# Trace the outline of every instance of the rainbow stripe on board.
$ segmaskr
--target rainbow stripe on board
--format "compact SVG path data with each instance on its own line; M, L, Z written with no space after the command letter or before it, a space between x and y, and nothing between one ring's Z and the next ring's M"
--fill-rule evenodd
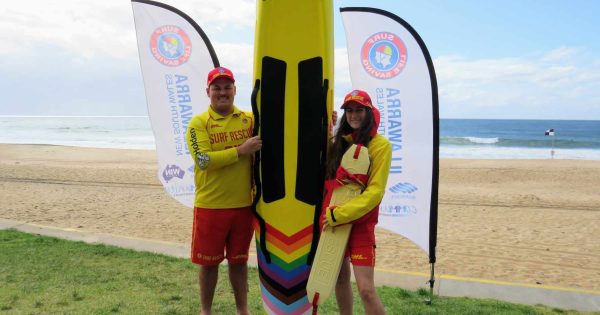
M290 236L284 234L270 225L266 223L266 239L267 247L272 262L268 263L260 248L261 231L259 225L255 224L257 256L258 260L261 293L265 309L271 314L303 314L312 312L312 307L307 298L306 291L306 286L311 266L307 264L312 242L313 225L308 226L300 231Z
M265 311L269 314L304 314L312 312L312 306L308 301L306 289L312 258L316 249L316 232L322 202L323 174L333 98L333 0L304 0L300 1L256 1L257 15L255 32L254 81L251 100L255 122L253 133L261 137L264 145L255 156L254 173L256 192L253 209L258 222L255 227L255 233L261 292Z

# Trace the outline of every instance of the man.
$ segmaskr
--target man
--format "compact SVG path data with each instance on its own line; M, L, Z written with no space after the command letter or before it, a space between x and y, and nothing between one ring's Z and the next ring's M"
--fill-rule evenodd
M193 263L200 265L199 274L201 314L210 315L218 274L218 266L226 257L228 262L229 278L233 289L238 314L249 314L247 303L247 264L249 248L253 233L251 203L252 205L252 184L251 171L252 155L261 148L262 142L259 137L252 137L253 117L251 113L241 111L233 104L236 91L234 74L228 68L218 67L208 73L206 91L211 103L208 111L193 117L188 126L186 137L187 143L195 163L195 196L191 259Z

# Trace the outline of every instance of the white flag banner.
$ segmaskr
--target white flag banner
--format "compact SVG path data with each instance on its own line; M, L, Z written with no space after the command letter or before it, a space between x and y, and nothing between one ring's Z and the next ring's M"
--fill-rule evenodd
M401 234L415 243L428 254L431 262L435 262L435 251L437 232L437 209L439 162L439 126L437 84L432 61L423 41L412 27L399 17L386 11L370 8L340 8L345 29L351 78L353 88L367 91L382 115L378 132L392 143L392 164L385 194L380 206L379 226L395 233Z
M219 64L212 45L203 31L190 17L173 7L154 1L132 0L139 54L150 120L155 138L158 166L158 177L169 195L188 207L193 207L195 190L194 179L194 162L190 155L185 139L186 130L189 122L193 116L207 110L209 102L206 95L206 74Z

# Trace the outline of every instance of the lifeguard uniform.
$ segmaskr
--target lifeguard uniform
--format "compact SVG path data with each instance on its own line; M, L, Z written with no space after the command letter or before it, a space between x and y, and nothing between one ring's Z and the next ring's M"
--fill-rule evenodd
M391 165L392 151L391 142L377 133L380 120L380 112L371 105L370 97L367 103L373 112L374 124L371 134L372 138L367 146L370 162L367 184L365 190L359 195L340 206L329 207L333 189L327 189L324 200L322 217L327 219L327 224L333 226L350 223L352 224L352 228L348 243L348 247L346 255L350 257L353 265L375 266L375 226L378 222L379 206L384 194ZM350 144L354 143L352 135L348 134L342 138ZM326 187L331 187L331 183L326 183ZM362 97L360 94L354 97ZM327 181L335 181L335 178ZM349 93L347 99L351 97Z
M192 241L192 262L203 265L217 265L226 257L229 264L244 263L248 260L248 252L253 233L251 208L252 200L252 191L251 156L238 156L236 148L252 136L253 118L252 113L242 111L234 106L233 114L222 116L210 108L207 112L194 116L189 123L186 136L187 145L195 162L194 174L195 182L194 223Z

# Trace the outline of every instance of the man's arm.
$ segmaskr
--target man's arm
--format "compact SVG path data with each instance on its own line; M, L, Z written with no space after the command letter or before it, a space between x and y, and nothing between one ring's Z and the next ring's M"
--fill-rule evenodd
M201 170L214 170L237 162L240 156L252 154L261 149L262 142L258 136L247 139L243 144L239 146L217 151L212 151L210 143L209 135L206 129L206 121L200 116L195 116L190 122L186 134L186 139L190 153L196 164Z

